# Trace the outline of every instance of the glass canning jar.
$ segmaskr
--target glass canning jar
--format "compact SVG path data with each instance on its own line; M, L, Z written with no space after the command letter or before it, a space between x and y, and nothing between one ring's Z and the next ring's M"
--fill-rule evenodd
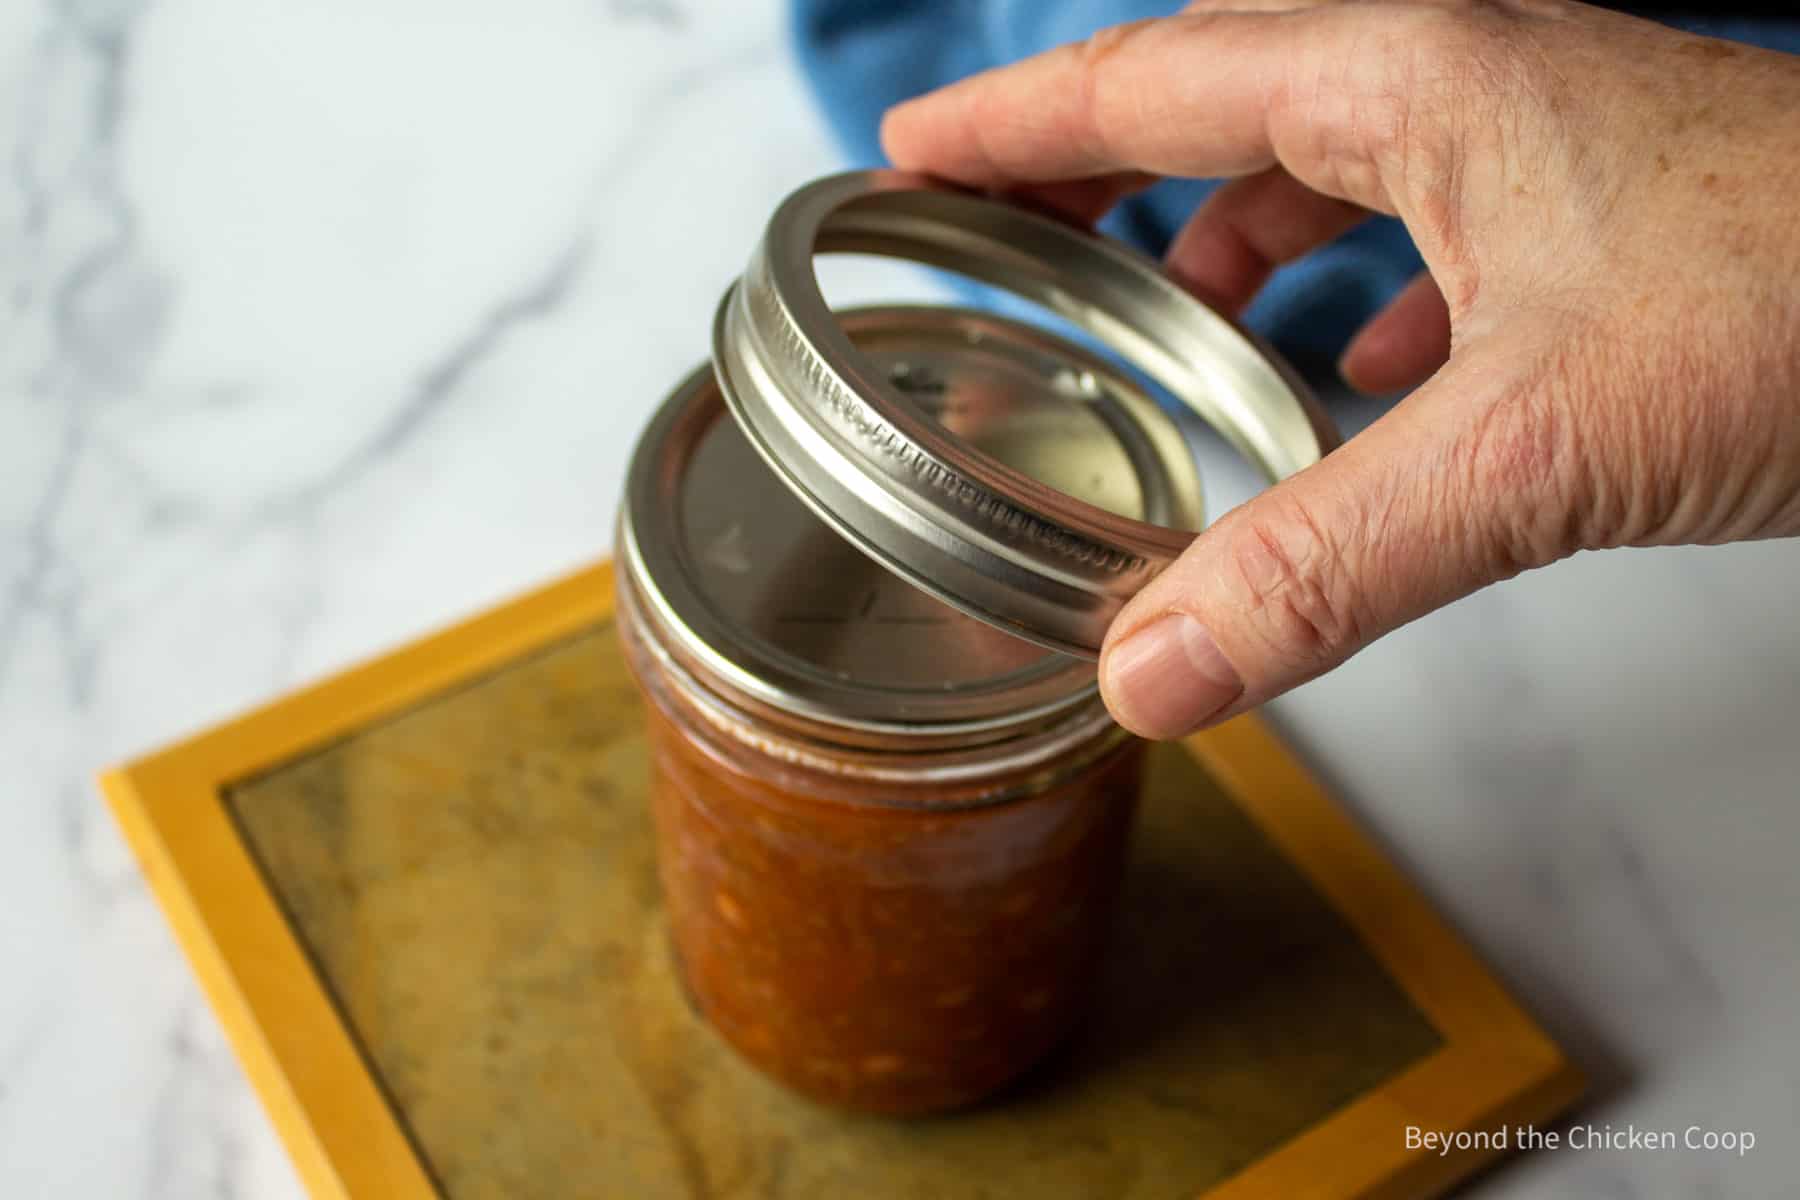
M745 1058L794 1089L833 1104L888 1113L918 1113L964 1105L996 1089L1051 1049L1079 1017L1106 934L1138 791L1142 746L1109 719L1097 697L1092 664L1044 649L957 612L881 566L826 526L771 472L727 414L713 373L697 372L667 401L638 444L621 518L620 632L650 710L652 796L662 882L673 941L688 991L700 1012ZM1103 397L1132 386L1093 361L1092 394L1071 400L1041 385L1077 351L1009 321L950 309L874 309L840 318L872 360L975 441L1016 461L1031 461L1044 442L1083 441L1082 478L1060 481L1099 502L1141 512L1149 495L1189 513L1197 495L1184 445L1173 429L1125 423Z

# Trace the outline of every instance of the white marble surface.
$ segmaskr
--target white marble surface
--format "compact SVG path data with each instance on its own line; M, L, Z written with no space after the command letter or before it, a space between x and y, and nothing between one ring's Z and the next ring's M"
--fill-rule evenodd
M0 9L0 945L0 1197L295 1197L299 1187L93 788L94 771L582 563L603 550L630 437L661 391L702 355L712 304L777 196L835 161L794 77L773 5L679 0L538 0L506 6L453 0L68 0ZM1591 556L1483 594L1402 633L1278 706L1280 722L1602 1082L1592 1123L1755 1130L1751 1156L1562 1151L1515 1162L1477 1186L1482 1197L1755 1197L1791 1194L1800 1124L1800 545Z

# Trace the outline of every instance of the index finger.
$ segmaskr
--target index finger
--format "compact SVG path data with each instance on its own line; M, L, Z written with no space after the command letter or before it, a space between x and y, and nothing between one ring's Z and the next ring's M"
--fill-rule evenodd
M894 165L988 188L1082 178L1126 170L1204 177L1242 175L1280 163L1308 185L1369 207L1392 210L1375 171L1343 169L1345 156L1368 157L1357 113L1384 92L1370 56L1354 54L1372 16L1366 7L1333 5L1282 12L1201 12L1134 23L1102 31L1093 38L967 79L890 110L882 126L883 144Z

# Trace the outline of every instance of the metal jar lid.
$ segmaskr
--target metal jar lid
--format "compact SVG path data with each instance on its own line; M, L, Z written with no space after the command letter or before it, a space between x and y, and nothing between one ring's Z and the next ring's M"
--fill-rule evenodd
M1003 461L926 407L918 390L874 362L827 307L813 267L814 255L838 252L886 255L946 268L1036 301L1092 334L1197 412L1273 482L1316 462L1337 440L1333 428L1302 382L1252 335L1172 283L1152 262L1116 243L1021 209L912 174L883 170L838 175L803 187L779 206L741 279L726 294L714 325L714 365L726 401L751 443L785 483L824 521L877 563L958 609L1030 642L1081 658L1096 658L1107 628L1126 601L1184 550L1199 525L1168 512L1110 510L1059 485L1085 450L1074 442L1022 466ZM1054 338L1059 353L1082 357L1073 379L1095 367L1068 343Z
M1094 665L1024 641L958 612L868 557L817 517L760 457L726 407L714 371L703 368L678 387L652 419L633 452L620 519L621 602L665 676L696 686L758 722L837 745L915 749L974 746L1109 725L1097 703ZM864 366L975 451L1102 510L1166 525L1199 526L1200 482L1182 432L1134 381L1065 339L1017 322L952 307L888 306L835 313L833 319Z

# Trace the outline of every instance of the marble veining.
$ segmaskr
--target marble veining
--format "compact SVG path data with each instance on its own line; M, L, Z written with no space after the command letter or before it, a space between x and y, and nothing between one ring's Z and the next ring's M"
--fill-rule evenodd
M529 586L605 551L629 444L654 404L705 352L714 305L783 193L838 163L793 73L776 4L653 0L320 0L17 0L0 10L0 702L0 1196L294 1198L298 1185L92 786L92 772ZM1585 1122L1754 1129L1762 1142L1750 1156L1565 1151L1527 1156L1474 1187L1479 1197L1753 1197L1781 1195L1800 1170L1799 873L1800 713L1800 547L1768 545L1586 556L1481 594L1396 635L1275 707L1277 721L1601 1083ZM1224 511L1254 477L1202 437L1210 511ZM892 298L890 275L857 265L832 275L832 299ZM1336 400L1348 426L1372 419L1371 404Z

